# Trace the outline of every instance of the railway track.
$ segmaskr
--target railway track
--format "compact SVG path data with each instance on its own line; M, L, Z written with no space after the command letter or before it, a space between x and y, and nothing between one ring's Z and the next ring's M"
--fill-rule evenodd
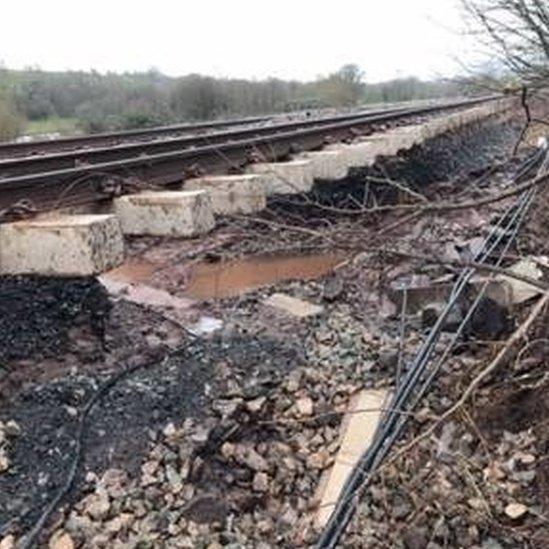
M56 139L45 139L28 142L13 143L13 142L0 143L0 159L5 158L30 156L38 154L44 154L62 151L79 149L116 146L129 141L148 141L165 137L215 130L232 127L264 123L272 120L273 116L261 116L236 119L169 125L159 127L138 129L115 132L108 132L89 135L64 137Z
M295 152L318 149L327 143L347 140L370 131L378 125L447 110L474 106L500 97L488 96L417 107L395 108L313 119L218 131L201 135L174 137L147 142L133 142L119 145L0 160L0 219L9 219L21 212L45 211L61 207L91 204L130 190L134 182L144 182L148 185L168 186L180 183L186 178L205 173L222 173L239 170L248 163L260 159L264 161L280 160Z

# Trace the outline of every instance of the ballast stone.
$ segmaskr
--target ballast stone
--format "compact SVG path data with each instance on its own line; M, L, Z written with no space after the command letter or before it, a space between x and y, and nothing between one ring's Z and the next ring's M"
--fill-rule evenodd
M274 163L263 163L251 164L247 169L248 173L260 175L264 176L264 182L266 195L269 196L276 194L300 194L311 190L314 182L313 167L313 162L310 160L293 160L293 161Z
M227 215L240 213L241 214L251 213L259 211L266 207L266 195L263 176L250 174L242 175L220 175L195 178L185 181L184 190L202 190L207 192L210 196L214 213Z
M185 237L193 237L209 232L215 225L212 202L209 193L200 189L193 191L149 191L117 198L114 202L114 210L120 221L123 233L129 235L139 235Z
M29 274L47 276L92 276L119 266L124 258L124 240L118 220L114 215L64 215L57 218L37 219L8 223L0 225L0 274L5 275Z

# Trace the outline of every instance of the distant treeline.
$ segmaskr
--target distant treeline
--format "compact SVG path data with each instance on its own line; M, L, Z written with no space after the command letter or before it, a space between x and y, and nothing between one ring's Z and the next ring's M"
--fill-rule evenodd
M144 73L102 74L95 72L46 72L38 69L20 70L0 69L0 138L10 138L22 132L26 121L48 120L54 117L76 119L78 128L85 133L150 126L168 123L329 107L351 107L363 103L390 102L456 95L460 91L457 85L443 81L424 82L414 78L399 79L377 84L365 84L362 71L355 65L346 65L333 74L309 83L271 79L259 81L236 79L220 79L195 74L173 79L153 70Z

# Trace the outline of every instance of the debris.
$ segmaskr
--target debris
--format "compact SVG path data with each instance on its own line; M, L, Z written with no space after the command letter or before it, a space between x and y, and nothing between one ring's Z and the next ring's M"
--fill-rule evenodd
M503 307L509 308L513 305L518 305L540 294L540 289L527 283L517 279L504 276L497 276L492 283L488 285L487 295L493 299ZM538 266L538 262L532 258L524 258L507 269L516 274L538 280L542 278L543 274L542 270Z
M296 408L298 412L299 416L303 417L304 416L312 416L314 409L314 405L312 400L308 397L301 397L296 402Z
M21 429L19 425L13 420L9 420L3 427L4 428L0 427L0 430L3 430L7 437L11 438L15 438L19 436L21 433Z
M440 302L435 302L433 303L429 303L423 307L421 319L423 329L430 328L436 323L442 312L445 308L447 304ZM463 319L463 315L459 306L455 304L445 318L443 325L443 329L450 332L456 331Z
M283 294L275 293L265 300L264 304L283 311L293 316L301 318L318 315L323 312L324 308L321 306L312 304L302 300Z
M74 549L75 545L70 535L61 530L54 533L49 542L48 547L50 549Z
M189 329L191 332L198 336L211 334L223 328L223 321L212 317L202 316L196 324L190 326Z
M253 484L252 484L254 491L260 492L264 492L268 491L269 483L269 479L266 473L262 472L259 472L254 475Z
M388 397L387 390L373 390L369 391L362 391L354 397L345 416L340 430L341 434L341 444L333 466L326 474L319 488L316 499L320 503L315 518L315 525L318 529L325 525L334 508L345 482L362 454L368 447L373 437L382 414L382 408Z
M108 292L112 296L141 305L187 311L191 306L193 302L191 300L177 297L163 290L141 284L132 284L120 281L107 273L97 278Z
M0 541L0 549L15 549L15 537L10 534L6 536Z
M439 459L451 454L450 448L454 439L454 435L456 431L456 427L455 423L450 421L450 422L444 424L437 448L437 456Z
M343 280L339 277L333 276L326 281L323 288L323 298L329 302L333 302L337 299L342 295L344 291L344 287Z
M84 506L84 511L94 519L99 520L104 519L109 511L110 507L109 499L107 493L101 490L89 495L86 499Z
M528 512L528 508L524 504L518 503L509 503L505 508L505 514L512 519L516 520L524 516Z
M406 279L393 281L389 288L388 295L399 311L402 307L404 290L407 295L406 305L407 313L412 314L419 312L429 303L438 303L446 300L453 285L451 281L443 280L432 280L426 275L415 275Z
M3 448L0 448L0 474L4 473L8 471L10 467L10 461Z

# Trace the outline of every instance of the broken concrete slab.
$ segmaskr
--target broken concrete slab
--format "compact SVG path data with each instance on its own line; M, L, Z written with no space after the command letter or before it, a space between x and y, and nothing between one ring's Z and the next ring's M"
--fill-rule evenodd
M133 235L188 237L197 236L209 232L215 225L212 202L209 193L200 189L193 191L161 191L157 192L149 191L117 198L114 202L114 210L119 219L124 234Z
M388 289L387 294L389 298L395 305L399 311L402 307L404 292L406 292L406 306L407 314L414 314L423 310L427 304L435 302L444 302L449 295L454 285L453 280L431 280L427 275L414 275L408 280L398 280L391 283Z
M204 336L212 334L222 329L223 327L223 321L209 316L201 316L197 322L189 327L188 330L197 336Z
M248 173L257 174L264 176L266 196L270 196L276 194L298 194L310 191L314 183L313 170L313 162L310 160L294 160L288 162L251 164L247 169Z
M203 190L208 192L211 198L214 213L224 215L253 213L266 208L266 199L265 182L262 176L251 174L241 175L224 175L208 176L186 180L184 184L184 190Z
M300 299L279 293L276 293L265 299L263 303L268 306L278 309L293 316L301 318L317 315L323 312L324 308L321 306L312 304Z
M346 481L361 457L371 444L383 412L383 407L388 399L389 395L388 391L381 389L377 390L363 390L352 399L341 426L341 442L340 447L331 470L327 471L322 480L315 499L320 503L315 518L315 527L319 529L325 525L334 509Z
M0 275L31 274L49 276L92 276L113 268L121 264L124 257L124 242L118 219L112 215L67 215L56 218L36 219L0 224Z
M495 294L501 301L497 302L503 306L517 305L524 302L541 293L540 289L528 283L512 278L504 276L500 276L495 279L503 286L503 290ZM543 273L534 260L529 258L524 258L510 267L508 270L515 274L538 280L542 278ZM491 291L494 292L492 284Z
M146 306L172 309L177 310L189 310L194 303L192 300L178 297L164 290L156 288L143 284L134 284L122 281L112 276L108 272L98 278L111 296L141 305Z
M321 151L308 152L300 154L295 158L312 161L313 178L318 180L333 181L344 179L347 175L347 165L343 153L336 150L325 150Z

